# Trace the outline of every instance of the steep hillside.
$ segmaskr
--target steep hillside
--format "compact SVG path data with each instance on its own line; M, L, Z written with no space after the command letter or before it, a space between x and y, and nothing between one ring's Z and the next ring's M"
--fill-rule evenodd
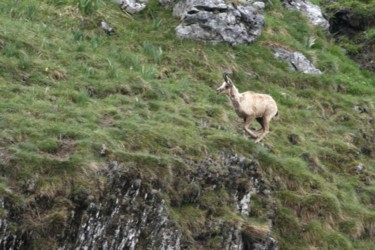
M265 25L261 36L253 44L232 46L224 44L213 45L175 38L175 27L181 22L155 0L150 0L147 8L135 15L126 14L112 1L95 1L27 0L18 2L1 0L0 8L0 248L33 249L94 249L239 249L277 249L276 245L281 249L375 249L375 82L373 73L361 70L327 32L310 24L298 11L285 9L280 1L275 1L265 7ZM234 81L240 91L250 90L272 95L279 105L280 119L271 121L270 132L260 145L243 135L242 124L227 98L216 94L215 89L221 85L223 71L232 72ZM301 52L324 74L309 75L291 71L287 65L276 58L271 50L275 46ZM116 34L108 35L97 25L103 19L114 28Z

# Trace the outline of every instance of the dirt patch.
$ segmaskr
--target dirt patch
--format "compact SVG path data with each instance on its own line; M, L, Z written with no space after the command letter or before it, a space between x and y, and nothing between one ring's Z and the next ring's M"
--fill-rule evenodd
M1 164L1 165L6 166L8 166L12 155L10 151L5 148L0 147L0 158L2 163Z
M56 159L61 161L65 161L68 160L73 153L75 149L75 141L71 138L63 138L65 139L61 139L60 143L56 151L52 152L40 152L40 154L45 156L49 158Z
M104 115L104 116L101 121L101 126L105 128L110 127L113 125L114 118L113 117L113 116L108 115Z
M74 146L75 142L73 139L69 138L64 138L61 142L57 152L56 151L56 155L59 159L63 160L67 160L72 153L73 153L75 148Z

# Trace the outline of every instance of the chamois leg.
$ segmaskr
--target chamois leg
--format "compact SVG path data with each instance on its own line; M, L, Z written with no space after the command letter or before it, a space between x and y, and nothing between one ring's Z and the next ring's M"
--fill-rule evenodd
M256 117L257 122L261 125L261 128L255 131L258 133L258 137L260 133L262 131L264 131L263 118L262 117L258 117L257 119Z
M270 116L264 116L262 120L263 126L264 124L263 128L263 132L258 138L255 142L255 143L259 143L269 132L269 126L270 120L273 118Z
M247 116L245 119L244 129L250 136L254 138L258 138L258 134L257 136L253 131L252 132L249 128L251 122L254 118L254 116Z

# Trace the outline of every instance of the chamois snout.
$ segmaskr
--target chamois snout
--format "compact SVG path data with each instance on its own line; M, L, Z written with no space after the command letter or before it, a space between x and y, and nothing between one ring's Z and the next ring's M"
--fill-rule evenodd
M216 89L217 94L220 95L218 94L223 94L227 93L227 91L230 87L230 86L227 82L223 82L223 83L220 87Z

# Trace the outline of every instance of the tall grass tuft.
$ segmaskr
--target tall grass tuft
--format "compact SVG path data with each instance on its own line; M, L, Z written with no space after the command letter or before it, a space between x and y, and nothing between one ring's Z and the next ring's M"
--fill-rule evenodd
M81 12L86 15L94 13L98 8L101 2L100 0L78 0L78 7Z
M150 57L153 61L154 62L159 64L161 62L163 54L163 51L161 47L157 47L148 42L144 42L143 45L143 49L146 55Z

